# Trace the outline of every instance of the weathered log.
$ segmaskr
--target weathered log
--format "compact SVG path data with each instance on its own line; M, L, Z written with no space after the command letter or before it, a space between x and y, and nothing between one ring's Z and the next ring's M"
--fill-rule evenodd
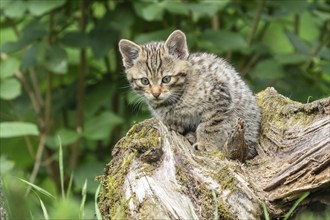
M328 193L330 181L330 97L307 104L298 103L280 95L271 87L257 95L258 103L262 110L263 117L258 156L244 163L237 160L227 159L222 152L215 152L195 151L184 137L167 129L158 119L149 119L133 126L126 136L119 141L114 148L112 161L105 168L104 175L100 178L103 188L99 196L99 206L104 219L249 219L256 219L263 214L262 203L266 204L271 217L283 216L297 199L305 192L311 193L304 202L316 201L329 202L324 193Z

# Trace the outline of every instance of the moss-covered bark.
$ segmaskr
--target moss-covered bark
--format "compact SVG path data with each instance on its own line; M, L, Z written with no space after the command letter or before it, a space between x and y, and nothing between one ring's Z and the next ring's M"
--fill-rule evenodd
M106 219L110 219L112 215L112 219L122 219L122 216L126 216L128 210L127 203L124 198L122 188L126 174L128 173L129 167L133 160L137 158L145 159L146 158L151 161L159 159L161 155L161 149L160 144L161 138L159 132L153 128L153 120L146 120L145 122L135 125L128 131L127 135L120 140L113 149L113 160L105 166L104 175L99 179L102 184L102 190L99 196L99 205L102 216Z

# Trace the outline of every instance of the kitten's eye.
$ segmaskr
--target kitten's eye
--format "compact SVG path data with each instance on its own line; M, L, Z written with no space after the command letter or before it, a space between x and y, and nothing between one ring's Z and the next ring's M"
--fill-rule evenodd
M141 83L144 85L149 85L149 81L148 78L144 77L142 78L141 79Z
M171 80L171 76L166 76L162 78L162 83L169 83Z

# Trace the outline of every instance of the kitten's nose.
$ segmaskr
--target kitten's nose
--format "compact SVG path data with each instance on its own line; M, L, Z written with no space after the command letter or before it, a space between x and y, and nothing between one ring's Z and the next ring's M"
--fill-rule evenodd
M158 98L160 96L160 92L156 91L153 91L152 94L155 98Z

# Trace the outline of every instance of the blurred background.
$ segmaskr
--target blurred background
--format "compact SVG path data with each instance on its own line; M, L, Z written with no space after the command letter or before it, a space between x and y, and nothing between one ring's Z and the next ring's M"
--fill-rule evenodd
M90 219L97 218L95 207L95 193L99 184L94 178L102 173L106 163L111 162L111 149L135 122L139 122L150 116L145 106L138 103L135 95L131 92L125 77L117 44L122 37L140 43L165 40L173 30L180 29L186 33L190 52L199 51L212 52L227 59L241 74L256 94L270 85L289 98L304 103L310 102L330 95L330 14L330 2L326 0L218 0L170 0L166 1L92 0L0 0L0 37L0 154L1 178L9 207L8 211L11 218L53 218Z

